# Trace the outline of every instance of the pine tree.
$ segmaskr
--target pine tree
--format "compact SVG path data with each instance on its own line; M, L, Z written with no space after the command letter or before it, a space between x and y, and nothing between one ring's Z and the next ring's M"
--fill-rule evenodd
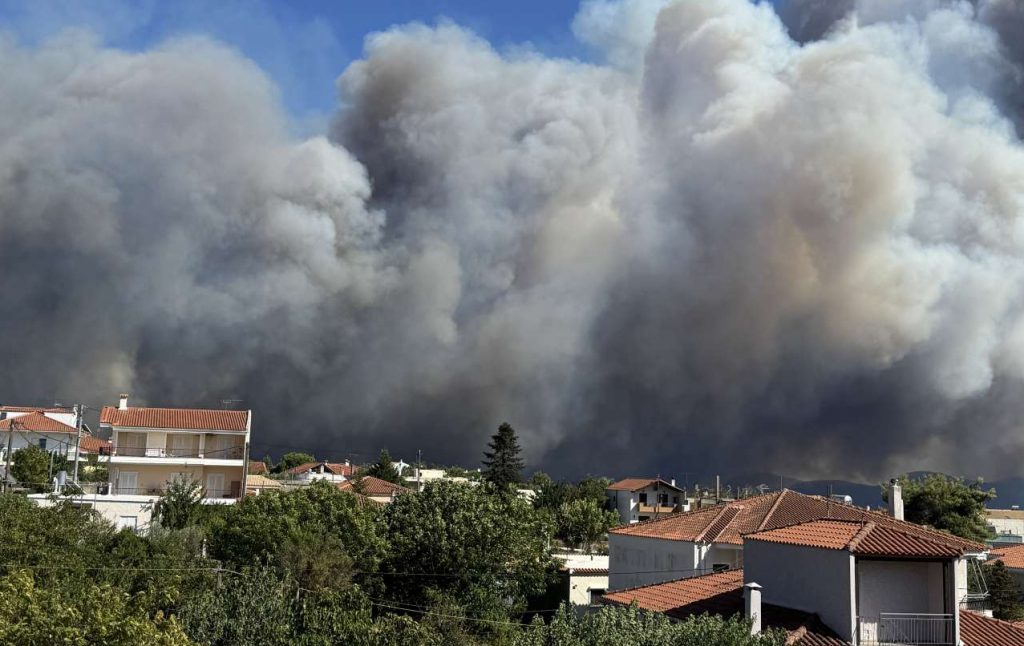
M380 453L378 461L366 468L363 474L371 476L397 484L404 486L405 482L398 470L394 465L391 457L387 449L383 449Z
M485 480L491 483L498 492L504 493L508 492L512 484L521 482L521 473L525 465L519 455L521 451L513 427L506 422L501 424L488 446L492 450L484 452L485 459L483 461Z

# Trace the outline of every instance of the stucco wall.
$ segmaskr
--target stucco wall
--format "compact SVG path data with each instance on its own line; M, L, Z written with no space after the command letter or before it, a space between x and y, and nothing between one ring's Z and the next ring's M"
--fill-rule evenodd
M862 617L873 618L882 613L914 613L941 614L945 612L943 593L943 563L922 562L857 560L859 613Z
M117 492L116 487L121 472L134 472L138 474L138 491L132 493L144 493L150 490L163 490L177 473L188 473L205 488L208 481L207 476L212 473L224 474L224 488L230 493L232 481L242 482L242 467L222 467L132 464L120 464L111 469L111 483L115 485L114 492Z
M702 572L696 570L700 567L698 548L694 543L628 535L609 534L609 589L614 590L645 585L694 576Z
M852 641L856 625L854 587L854 560L848 552L777 544L763 541L747 540L744 545L745 555L744 577L746 582L756 582L762 586L762 602L817 613L823 622L848 641Z
M570 605L591 605L591 590L608 590L609 578L607 575L602 576L598 575L592 576L570 575L569 598Z

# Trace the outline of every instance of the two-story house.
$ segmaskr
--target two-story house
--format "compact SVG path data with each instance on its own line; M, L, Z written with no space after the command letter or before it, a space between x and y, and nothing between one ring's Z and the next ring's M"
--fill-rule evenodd
M287 471L289 478L300 482L307 483L319 480L324 480L330 482L341 483L351 478L355 472L355 467L347 461L340 463L334 463L323 461L307 462L292 468Z
M609 485L606 490L607 505L609 509L617 511L621 523L637 523L688 509L684 491L675 486L675 481L667 482L659 478L627 478Z
M73 459L78 435L76 412L70 408L57 407L41 408L14 406L0 406L0 460L6 460L6 452L9 445L12 453L30 445L39 447L50 452L56 452Z
M984 546L908 523L826 518L799 522L744 534L745 568L685 578L608 593L603 601L615 604L637 603L641 608L681 619L706 612L727 616L744 614L753 621L755 633L763 627L781 628L789 633L788 643L810 646L856 646L899 645L988 646L1024 644L1024 630L960 608L960 591L967 587L965 562L984 552Z
M141 528L149 524L154 502L178 476L190 478L202 485L204 504L231 503L241 498L246 488L246 466L251 427L251 411L137 407L128 407L128 395L122 395L118 407L103 407L100 416L100 432L110 437L109 484L106 494L98 494L86 501L119 526Z

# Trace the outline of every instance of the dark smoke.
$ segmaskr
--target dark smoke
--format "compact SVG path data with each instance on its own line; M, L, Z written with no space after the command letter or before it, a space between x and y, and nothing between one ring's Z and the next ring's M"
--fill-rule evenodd
M0 321L0 400L15 403L61 399L105 404L126 388L138 404L215 406L221 398L242 398L254 409L256 453L308 446L322 455L370 454L383 445L409 460L418 448L431 461L476 463L488 435L506 418L519 429L531 463L564 475L776 470L795 475L877 477L920 467L994 476L1019 474L1024 440L1018 432L1024 371L1024 226L1024 150L1013 126L1020 121L1020 12L1010 3L859 1L856 6L793 0L779 11L739 0L599 2L585 2L572 28L609 63L587 64L524 53L504 55L456 25L401 27L370 38L365 55L338 79L341 107L326 135L299 142L291 137L274 88L255 66L212 41L176 41L140 55L114 51L73 33L34 49L0 40L0 263L5 309Z

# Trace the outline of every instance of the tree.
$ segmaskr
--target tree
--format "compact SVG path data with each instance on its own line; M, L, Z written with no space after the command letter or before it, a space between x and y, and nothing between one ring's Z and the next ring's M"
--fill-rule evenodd
M514 496L493 496L469 484L441 481L428 483L423 492L416 495L401 496L385 508L382 517L390 546L382 566L389 596L394 601L432 607L442 603L454 612L460 608L469 616L505 620L524 608L527 596L542 592L553 571L549 548L550 528L530 505Z
M377 461L364 470L363 475L368 475L400 485L405 487L406 483L395 466L387 449L383 449L380 453Z
M45 492L53 489L50 478L51 454L44 449L34 445L28 445L14 452L12 456L11 474L19 484L35 492Z
M201 506L202 495L203 491L202 485L189 474L179 474L174 479L163 494L154 505L154 515L162 527L173 529L181 529L192 523Z
M525 465L519 456L521 450L516 437L515 431L511 425L506 422L499 426L498 433L493 436L488 446L491 450L484 453L484 477L499 493L508 493L511 485L521 482L521 473Z
M284 455L274 469L275 473L283 473L293 468L303 464L316 461L314 455L300 452L289 452Z
M905 518L909 521L947 531L964 539L981 542L991 537L985 514L985 504L996 497L995 489L983 489L983 481L979 479L972 483L940 474L929 474L916 480L903 475L899 480L902 490ZM886 483L882 488L882 498L889 501L890 486Z
M583 498L578 498L571 501L563 503L556 514L556 521L557 525L556 536L568 546L575 549L581 548L589 554L593 544L601 540L610 528L618 524L618 515L614 512L604 510L602 506L589 499Z
M990 594L993 608L993 615L998 619L1009 621L1019 621L1024 620L1024 606L1021 602L1021 590L1014 577L1006 568L1002 561L996 561L989 565L984 565L982 570L987 588Z

